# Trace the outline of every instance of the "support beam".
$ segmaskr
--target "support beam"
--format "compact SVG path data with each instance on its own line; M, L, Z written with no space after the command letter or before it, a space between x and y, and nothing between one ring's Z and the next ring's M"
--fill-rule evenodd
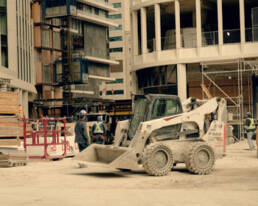
M160 6L159 4L155 4L155 33L156 47L156 51L161 51L161 23L160 10Z
M175 17L176 33L176 49L180 49L181 47L181 33L180 18L180 5L179 0L175 0Z
M246 40L245 39L245 9L244 0L239 0L239 5L240 13L239 11L240 16L239 14L240 18L240 26L241 40L241 44L244 44Z
M187 85L186 68L186 64L177 64L177 84L178 96L180 97L181 101L183 101L187 99Z
M138 40L138 20L137 11L138 10L132 12L132 19L133 25L132 23L133 29L132 27L133 31L133 51L134 55L138 55L139 54L138 45L139 41Z
M142 54L146 54L147 52L147 29L146 14L146 8L141 8L141 39L142 43L141 41L142 49Z
M196 10L196 26L197 42L197 48L201 48L202 44L202 30L201 25L202 27L201 22L201 4L200 0L195 0Z
M217 0L217 9L218 15L217 13L218 19L218 41L220 48L223 44L223 17L222 4L222 0Z

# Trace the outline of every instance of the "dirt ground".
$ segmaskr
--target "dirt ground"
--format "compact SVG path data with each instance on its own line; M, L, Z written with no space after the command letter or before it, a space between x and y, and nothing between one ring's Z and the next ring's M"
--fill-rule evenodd
M258 159L256 156L256 151L250 151L246 150L248 147L246 141L228 146L227 156L217 161L214 171L210 175L204 176L195 175L188 173L185 169L183 164L176 167L168 176L158 177L152 177L145 174L144 171L126 172L122 172L115 170L99 168L78 168L76 163L70 157L60 161L31 161L26 167L6 168L0 168L0 206L11 206L15 205L24 206L62 205L62 206L100 205L111 206L115 205L124 206L140 206L144 205L159 206L167 205L171 206L182 205L191 206L206 205L219 206L223 205L227 206L258 205Z

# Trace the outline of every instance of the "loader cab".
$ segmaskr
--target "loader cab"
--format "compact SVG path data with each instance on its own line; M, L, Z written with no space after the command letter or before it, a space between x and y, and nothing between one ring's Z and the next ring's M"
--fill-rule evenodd
M165 97L161 97L154 99L152 107L150 117L148 120L151 120L160 118L174 115L182 113L182 106L178 97L174 97L173 95L173 98L164 96Z
M136 95L134 99L134 109L133 114L130 121L130 127L128 135L131 140L134 136L141 122L143 122L155 119L176 115L182 113L183 111L181 103L179 97L172 95L150 94L148 95Z

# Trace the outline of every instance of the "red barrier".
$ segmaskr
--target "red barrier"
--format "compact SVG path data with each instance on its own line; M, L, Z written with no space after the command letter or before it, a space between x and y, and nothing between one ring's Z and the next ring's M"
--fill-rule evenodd
M24 119L24 146L25 150L30 158L37 158L48 159L61 158L66 156L66 143L67 145L66 136L66 118L43 118L41 119ZM56 150L60 150L59 153L54 153L58 151ZM63 125L60 128L60 122ZM62 133L62 139L60 139ZM63 151L60 153L61 149Z

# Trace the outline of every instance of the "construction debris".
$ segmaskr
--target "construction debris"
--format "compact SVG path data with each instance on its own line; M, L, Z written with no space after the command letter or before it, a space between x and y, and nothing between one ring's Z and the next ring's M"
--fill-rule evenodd
M8 167L23 166L27 165L27 161L28 159L26 154L24 150L19 150L18 147L5 147L1 146L0 149L0 167Z

